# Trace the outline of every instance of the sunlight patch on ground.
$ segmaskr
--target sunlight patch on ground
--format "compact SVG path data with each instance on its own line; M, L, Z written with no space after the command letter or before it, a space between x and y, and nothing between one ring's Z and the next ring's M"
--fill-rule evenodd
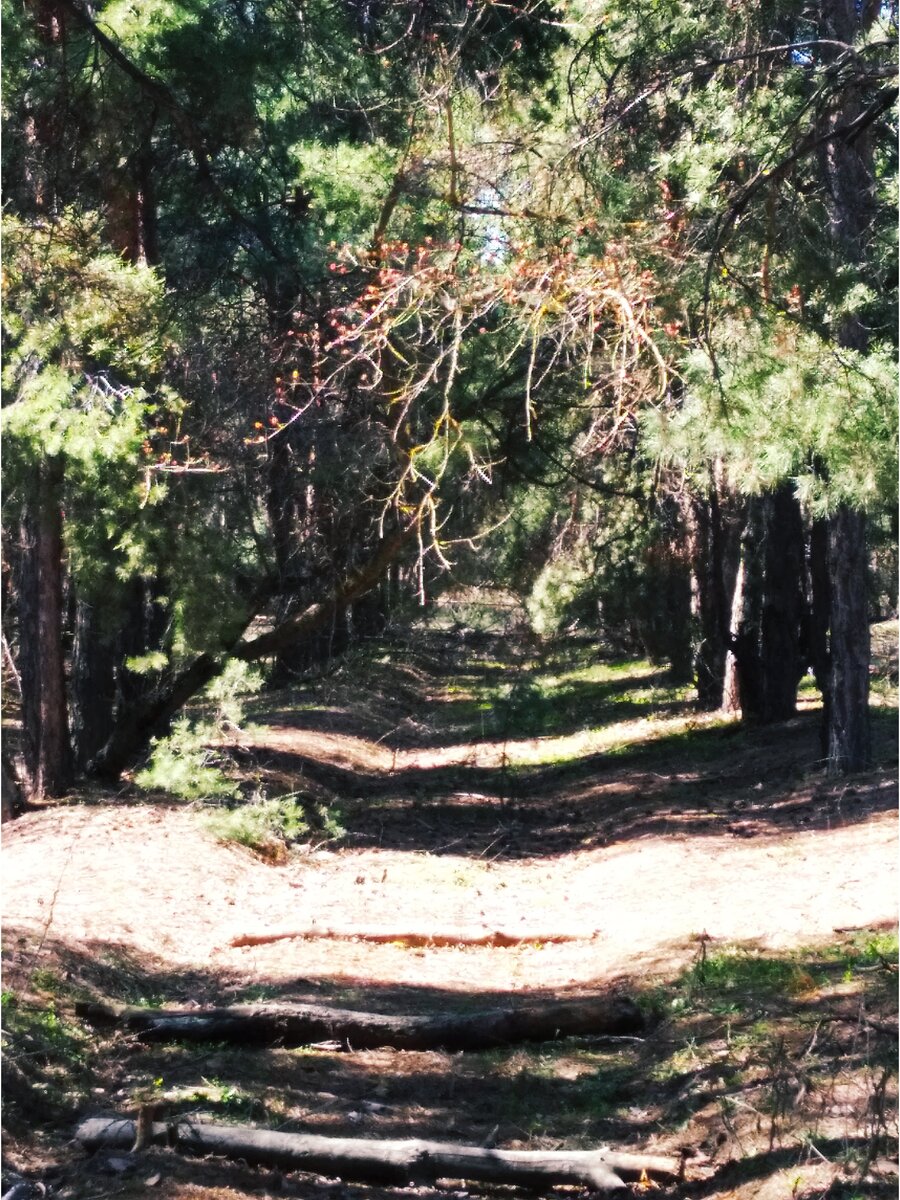
M448 746L391 750L386 744L351 735L275 727L255 729L240 739L251 745L312 758L323 764L364 773L396 772L464 767L471 768L537 767L568 762L606 751L621 750L633 745L735 723L736 718L718 713L694 713L668 717L653 716L608 724L598 728L578 730L569 734L518 739L471 740Z
M396 755L396 769L403 769L407 760L423 769L468 766L487 768L544 766L568 762L606 751L619 750L633 745L734 723L735 719L718 713L692 713L687 715L667 718L646 718L620 722L594 729L580 730L573 734L504 741L482 741L428 750L402 751Z
M395 769L396 756L388 748L373 741L355 736L311 730L271 727L251 731L240 739L244 744L306 757L327 765L364 773L379 773Z

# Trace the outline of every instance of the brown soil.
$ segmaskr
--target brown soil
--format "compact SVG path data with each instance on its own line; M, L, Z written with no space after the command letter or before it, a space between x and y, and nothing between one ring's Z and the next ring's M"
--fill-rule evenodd
M673 975L719 944L782 951L838 940L849 930L892 926L898 914L896 778L884 768L849 781L827 781L816 766L816 713L804 712L785 727L749 734L703 720L682 704L652 725L642 716L579 746L566 762L540 766L562 752L565 733L548 738L454 741L451 701L436 672L407 679L410 694L354 699L352 687L300 712L291 697L239 745L246 771L314 793L340 795L347 835L338 846L312 844L278 864L214 839L196 812L168 803L109 796L33 812L3 828L3 865L6 986L26 988L36 969L55 969L96 992L115 990L126 971L138 990L171 1003L226 1001L263 986L283 998L328 998L358 1006L407 1008L481 1003L504 994L577 994ZM304 1128L386 1136L483 1137L496 1084L443 1055L400 1055L387 1051L353 1057L325 1054L300 1065L310 1083ZM167 1159L161 1196L242 1196L270 1185L262 1176L209 1165L177 1168ZM347 929L394 926L398 940L385 945L352 938L293 939L245 948L228 945L237 936L315 926ZM402 934L425 927L438 933L525 932L536 939L513 947L411 946ZM263 1092L296 1081L297 1058L273 1051L257 1084ZM609 744L648 733L663 739L656 752L604 754ZM656 1134L648 1117L639 1143L650 1149L671 1149L679 1135ZM104 1183L82 1181L69 1195L118 1194L115 1173ZM500 1144L534 1144L508 1121L497 1136ZM676 735L687 727L706 738L704 758ZM785 1195L756 1181L757 1190L705 1192L709 1195ZM99 1110L117 1106L113 1093L97 1096ZM248 1053L241 1069L250 1077L261 1070ZM218 1076L214 1053L201 1074ZM578 939L553 945L551 932ZM502 1069L515 1080L515 1060Z
M284 866L264 865L247 850L218 844L189 813L159 806L79 808L27 815L4 834L4 923L7 930L90 948L113 944L136 956L159 955L175 968L209 970L247 981L364 980L383 985L426 985L448 990L496 992L590 986L618 975L681 966L696 952L696 934L784 949L831 937L834 931L890 923L896 916L897 864L896 812L881 810L839 828L775 830L747 838L742 827L697 838L672 829L603 847L503 862L483 857L387 849L316 851ZM579 943L525 945L509 949L440 947L411 950L399 942L405 930L430 927L437 931L534 930L584 935ZM317 925L396 926L399 944L377 945L357 940L292 940L236 949L227 944L234 936ZM890 785L868 786L864 803L872 805Z

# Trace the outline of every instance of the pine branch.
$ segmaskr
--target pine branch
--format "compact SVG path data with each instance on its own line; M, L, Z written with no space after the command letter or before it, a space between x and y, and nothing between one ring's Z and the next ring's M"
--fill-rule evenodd
M277 261L282 263L287 261L276 243L236 206L215 177L212 166L210 153L195 123L167 84L163 81L147 73L130 58L115 40L101 30L92 16L77 0L59 0L60 4L89 34L95 43L118 68L130 79L161 109L170 115L174 127L184 146L192 155L199 177L207 189L219 200L228 216L238 225L245 229Z

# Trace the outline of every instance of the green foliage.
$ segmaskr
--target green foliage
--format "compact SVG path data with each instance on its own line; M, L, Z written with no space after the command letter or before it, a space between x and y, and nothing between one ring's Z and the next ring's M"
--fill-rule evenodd
M851 936L849 945L836 950L836 956L845 963L846 969L852 972L861 967L883 966L896 964L900 955L900 944L896 930L879 932L863 931Z
M530 673L517 675L512 683L504 688L493 706L495 721L504 737L515 738L540 735L545 732L546 722L547 691L542 681Z
M221 768L222 754L208 744L216 735L215 725L208 723L193 723L189 717L182 717L174 723L171 733L166 737L152 739L149 764L135 775L135 784L145 791L163 791L187 801L204 800L237 796L239 785L227 779Z
M164 381L164 361L176 349L162 281L155 271L123 261L104 246L99 218L70 209L56 218L30 222L10 216L4 218L4 366L5 406L2 413L6 520L15 520L30 501L36 468L50 458L57 464L57 501L64 509L68 563L81 597L92 602L113 628L125 585L137 575L159 570L153 529L166 488L154 475L148 451L151 430L181 419L184 401ZM159 662L145 660L142 669L151 670Z
M244 698L257 694L263 686L264 678L261 672L241 660L231 659L226 664L222 672L208 684L204 692L204 698L214 705L214 723L219 728L225 727L242 728L245 720L245 709Z
M762 996L784 995L808 989L813 983L807 971L798 962L740 950L730 949L720 953L702 954L683 977L683 986L689 995L699 990L703 992L706 1004L714 998L724 999L738 994L743 1001L758 999Z
M203 698L211 704L211 716L198 720L185 716L176 721L167 737L153 739L148 765L134 776L137 786L148 791L164 791L187 801L218 800L237 797L239 786L227 777L223 769L227 762L227 754L218 743L244 723L243 697L257 693L264 683L261 674L243 662L230 660L220 675L207 685Z
M729 323L727 332L719 335L721 356L716 370L707 356L696 352L685 365L686 399L667 413L651 413L644 424L656 449L677 465L690 468L718 458L725 462L731 483L742 492L757 493L792 478L802 499L817 512L827 512L843 501L854 507L879 509L896 501L897 371L894 356L885 349L874 349L865 355L838 348L784 320Z
M525 602L525 606L533 629L540 637L551 637L559 633L564 626L576 620L590 610L593 575L589 548L581 544L563 556L549 560L539 573Z
M71 1021L59 1012L55 1000L41 1006L25 1001L12 991L5 991L2 996L3 1030L1 1040L5 1127L33 1129L33 1122L68 1116L85 1103L89 1093L90 1077L88 1067L91 1051L90 1038L81 1025Z
M292 793L269 800L260 796L237 807L210 814L205 821L206 826L219 840L243 845L269 858L280 858L283 853L298 843L311 841L320 842L336 840L345 834L337 813L324 804L315 804L300 793Z
M801 950L778 956L769 953L728 946L708 953L702 941L693 964L679 977L676 995L667 997L664 1005L674 1011L688 1011L697 1007L720 1013L755 1012L760 1004L810 993L836 979L846 983L855 979L860 968L870 971L875 965L892 969L898 959L898 942L895 932L879 933L863 931L840 943L811 950Z
M7 394L2 426L7 445L8 469L49 456L64 457L71 480L93 488L100 501L109 470L118 484L118 466L137 466L148 420L156 411L178 408L178 398L159 384L162 361L172 342L164 331L163 288L159 277L149 268L130 265L102 248L97 219L68 211L55 221L30 224L11 216L4 217L4 356L3 383ZM134 475L129 499L137 507L138 479Z

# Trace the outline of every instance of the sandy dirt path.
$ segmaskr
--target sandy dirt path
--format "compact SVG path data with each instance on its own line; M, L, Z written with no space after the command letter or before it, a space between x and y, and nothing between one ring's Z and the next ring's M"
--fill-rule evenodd
M768 947L794 947L832 936L834 929L859 928L896 921L898 849L896 813L875 813L862 822L828 830L773 833L746 841L730 836L652 836L559 857L490 863L483 859L386 850L314 851L283 867L263 864L246 850L217 843L193 813L167 807L114 806L62 808L28 815L4 828L2 851L3 919L7 940L24 935L30 947L44 939L97 955L108 945L167 962L171 968L214 972L235 980L285 982L315 979L481 991L585 987L624 973L661 969L688 961L697 951L696 935L704 931L722 942L755 942ZM531 943L507 949L376 945L356 940L288 940L250 948L229 947L232 936L314 925L353 928L392 924L397 929L547 931L574 934L579 940L561 944Z

